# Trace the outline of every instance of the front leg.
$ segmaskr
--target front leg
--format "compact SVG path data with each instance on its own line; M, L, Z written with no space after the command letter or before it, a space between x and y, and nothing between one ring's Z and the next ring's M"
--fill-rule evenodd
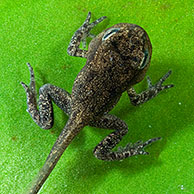
M102 17L91 23L89 23L90 21L91 16L91 12L89 12L87 17L82 26L76 31L72 37L68 47L67 52L70 56L73 56L87 58L87 52L89 51L85 50L79 49L79 47L82 40L83 43L84 49L86 45L86 38L90 36L90 37L94 38L95 36L91 34L90 33L91 29L106 18L106 16Z
M139 141L134 144L130 143L128 144L124 147L119 147L117 151L112 151L113 148L122 140L123 136L127 134L128 130L126 123L115 116L107 114L103 116L103 117L96 121L91 122L90 125L91 126L108 129L113 129L117 130L113 132L106 137L98 144L94 150L94 153L95 157L101 160L113 161L114 160L121 160L132 156L139 155L145 155L149 154L148 152L144 151L144 148L154 142L160 139L160 137L149 139L147 142Z
M129 97L132 104L136 106L137 105L142 104L147 101L151 99L157 95L160 91L170 88L174 86L173 84L165 85L164 86L162 85L165 80L169 77L172 72L171 70L170 70L154 85L152 85L151 80L148 76L147 79L148 85L148 89L139 94L137 94L133 88L128 89L127 92Z
M21 84L24 88L26 92L27 98L27 103L28 107L27 111L30 115L36 124L38 124L41 128L46 129L50 129L53 125L53 109L51 100L53 100L57 106L63 110L67 115L70 115L71 111L71 97L69 93L62 89L50 84L46 84L40 88L39 93L39 101L38 106L39 104L39 111L37 108L36 93L35 86L35 82L33 69L29 63L26 65L28 65L30 73L30 84L28 87L25 83L21 82Z

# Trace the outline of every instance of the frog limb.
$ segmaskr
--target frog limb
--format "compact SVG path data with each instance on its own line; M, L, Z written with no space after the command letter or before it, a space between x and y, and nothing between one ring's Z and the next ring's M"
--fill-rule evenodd
M21 82L21 84L24 88L26 92L27 98L27 104L28 108L27 111L35 122L39 126L44 129L50 129L53 125L53 108L51 100L52 101L53 100L57 106L61 108L67 115L70 115L71 111L71 106L70 108L71 101L71 97L69 93L62 89L56 86L50 84L46 84L41 87L39 91L39 101L38 103L39 107L39 111L37 108L37 104L36 97L37 97L36 93L34 75L33 69L29 63L26 65L28 65L30 73L30 84L28 87L25 83Z
M173 84L166 85L162 85L165 80L169 77L172 72L171 70L170 70L154 85L153 85L149 76L147 77L148 89L139 94L138 95L134 89L135 88L131 88L127 90L128 95L132 104L136 106L140 104L142 104L147 101L151 99L157 95L160 92L166 89L168 89L174 86Z
M132 156L139 155L145 155L149 154L148 152L144 151L144 148L154 142L162 138L159 137L147 140L149 141L145 141L147 142L139 141L133 144L131 143L128 144L124 147L119 147L117 151L112 151L113 148L121 141L123 136L128 132L128 127L126 123L120 119L115 116L108 114L107 114L103 116L103 117L96 121L92 121L94 122L89 124L92 126L102 128L111 129L115 129L117 130L111 133L100 142L95 148L93 154L94 152L95 157L101 160L111 161L116 160L121 160Z
M79 48L81 41L83 42L83 46L85 49L86 45L86 39L87 37L91 37L93 38L96 36L90 33L91 29L95 27L98 23L102 22L106 17L107 16L104 16L91 23L90 22L91 16L91 12L89 12L86 19L80 28L76 31L72 37L68 47L67 49L67 53L71 56L73 56L87 58L87 50L83 50Z

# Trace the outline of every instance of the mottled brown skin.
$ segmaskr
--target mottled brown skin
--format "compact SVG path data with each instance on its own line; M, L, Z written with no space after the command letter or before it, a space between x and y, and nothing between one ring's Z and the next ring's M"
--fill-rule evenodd
M86 65L82 69L75 80L74 85L72 91L72 110L77 111L79 106L80 111L84 111L84 118L86 118L86 123L91 120L96 120L96 117L101 117L105 112L109 112L118 101L121 96L123 92L130 88L130 87L143 79L147 70L149 66L149 62L144 69L140 69L140 62L144 56L144 49L148 49L151 57L151 45L148 37L144 30L136 25L130 24L117 24L110 28L121 28L118 32L105 41L102 41L102 38L107 31L104 31L91 41L88 52L88 59ZM134 38L137 38L137 41L135 42ZM131 38L134 40L131 43Z
M140 27L133 24L123 23L117 24L107 29L101 33L90 42L88 51L79 49L80 42L85 40L88 36L94 36L89 33L92 28L107 17L102 17L92 23L90 23L91 12L89 13L84 23L75 33L70 42L68 49L68 54L74 56L83 57L87 58L87 62L75 79L71 94L62 89L50 84L47 84L41 87L39 93L39 111L37 108L35 86L34 73L32 67L28 64L31 75L31 81L29 86L23 83L21 83L25 90L27 95L28 112L36 123L44 129L52 128L53 122L52 100L70 117L68 121L54 145L43 167L35 180L32 184L28 193L34 194L38 192L67 147L78 133L87 125L109 129L116 129L98 144L94 150L94 154L98 159L111 161L112 160L121 160L128 157L136 155L144 155L149 153L144 151L144 147L161 138L150 139L145 142L139 141L134 144L129 144L122 148L121 147L116 151L111 150L120 142L122 138L128 131L126 123L115 116L107 114L118 102L123 92L127 91L132 104L136 105L144 103L158 94L162 90L172 87L173 85L162 86L162 84L169 75L171 71L161 78L157 84L152 85L149 77L148 80L149 89L137 95L132 86L141 81L144 77L149 66L151 57L152 49L148 34Z

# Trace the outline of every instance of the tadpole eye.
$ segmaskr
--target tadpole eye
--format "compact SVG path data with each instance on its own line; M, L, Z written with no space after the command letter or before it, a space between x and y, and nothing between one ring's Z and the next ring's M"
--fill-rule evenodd
M140 64L140 69L142 69L146 66L149 61L149 53L147 49L144 51L144 56Z
M119 28L112 28L108 30L103 37L102 40L103 41L107 39L121 29Z

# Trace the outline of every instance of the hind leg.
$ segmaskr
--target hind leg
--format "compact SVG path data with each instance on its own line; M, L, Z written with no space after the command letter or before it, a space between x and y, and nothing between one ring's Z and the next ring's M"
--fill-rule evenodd
M27 105L28 107L27 111L30 115L36 124L38 124L41 128L46 129L50 129L53 125L53 119L54 119L53 115L53 111L52 100L54 101L56 105L62 109L67 115L70 115L71 109L71 96L69 93L62 89L56 86L50 84L46 84L41 87L39 91L39 101L38 103L39 109L38 111L36 97L37 97L35 87L35 82L33 69L29 63L26 65L28 65L30 73L30 84L28 87L25 83L21 82L21 84L24 88L27 96Z
M93 126L101 128L110 129L115 129L115 131L111 133L106 137L95 147L94 152L95 157L101 160L113 161L114 160L121 160L132 156L139 155L144 155L149 154L148 152L144 151L144 148L150 144L160 139L159 137L157 138L149 139L147 142L139 141L134 144L130 143L128 144L124 147L119 147L117 151L112 151L113 148L122 140L123 136L127 134L128 130L126 123L115 116L107 114L100 119L100 120L90 123L90 126Z

